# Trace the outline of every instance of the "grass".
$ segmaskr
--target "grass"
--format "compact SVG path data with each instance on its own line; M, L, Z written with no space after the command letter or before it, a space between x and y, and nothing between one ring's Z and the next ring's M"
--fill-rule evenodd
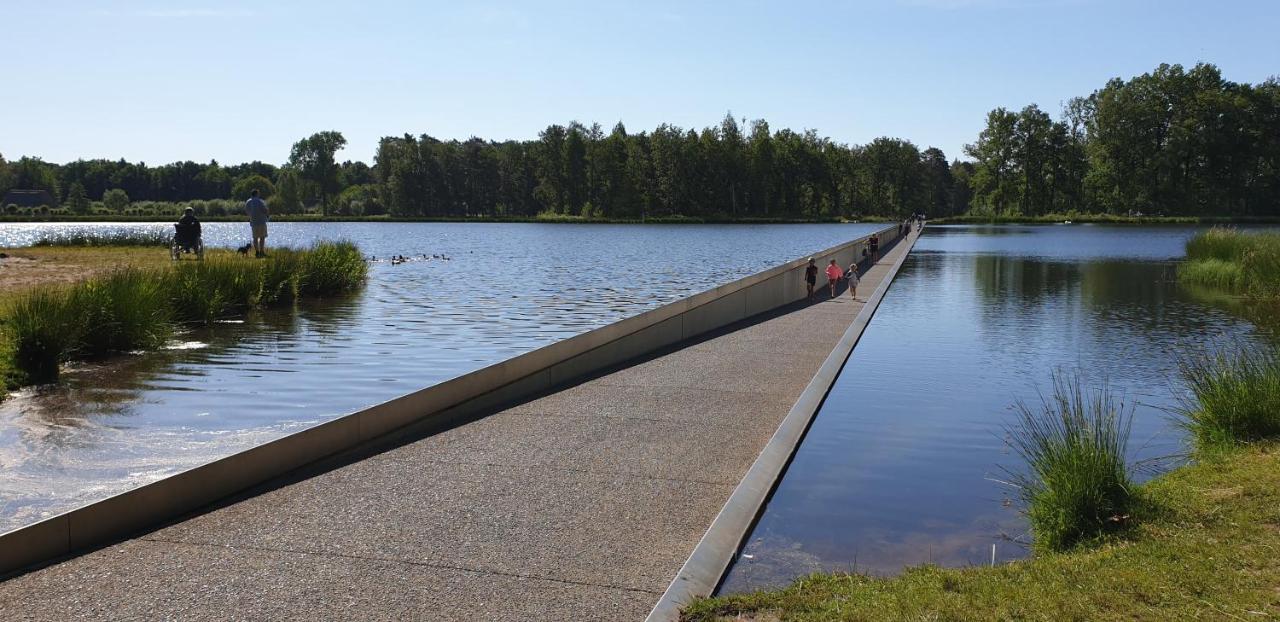
M1280 233L1260 232L1242 232L1235 229L1216 227L1196 235L1186 243L1186 260L1178 268L1178 278L1184 284L1204 287L1261 300L1280 299Z
M173 237L170 229L166 228L142 230L124 229L103 231L99 230L78 230L57 233L39 238L33 243L33 247L169 247Z
M1118 398L1105 388L1087 395L1080 379L1059 373L1054 375L1052 395L1045 398L1038 408L1020 402L1015 406L1019 415L1018 424L1008 430L1015 449L1025 460L1028 471L1015 473L1013 479L1023 500L1037 551L1049 552L1066 550L1086 540L1092 540L1125 526L1133 509L1132 487L1125 458L1132 417Z
M1185 428L1201 454L1210 454L1239 445L1280 437L1280 352L1240 347L1231 352L1201 353L1184 358L1180 363L1181 376L1193 395L1177 411L1180 424Z
M167 261L144 268L124 266L69 285L41 285L26 291L6 294L0 312L0 375L7 387L55 381L61 363L72 359L95 358L116 352L160 347L170 335L175 323L206 324L260 305L292 302L300 297L320 297L344 294L360 288L367 276L367 267L357 246L348 242L320 242L305 250L278 249L265 259L248 259L229 252L208 254L206 261Z
M1078 224L1086 223L1107 224L1213 224L1278 222L1280 219L1272 217L1244 217L1192 216L1132 216L1120 214L1067 212L1029 216L1006 214L999 215L987 214L969 214L938 218L930 220L931 224L1055 224L1067 221Z
M892 579L850 574L815 575L798 580L783 590L701 600L689 606L681 618L687 622L734 620L839 621L896 620L1090 620L1265 620L1280 617L1280 450L1274 444L1260 444L1223 455L1221 459L1182 467L1137 488L1146 508L1143 520L1121 538L1112 538L1091 549L1080 549L998 566L946 569L930 566L914 568Z

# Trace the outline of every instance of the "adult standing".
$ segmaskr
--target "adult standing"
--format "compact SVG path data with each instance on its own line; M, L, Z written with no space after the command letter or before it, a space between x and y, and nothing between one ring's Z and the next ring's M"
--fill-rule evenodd
M253 189L250 197L246 202L245 207L250 221L253 247L256 257L266 257L265 246L267 235L267 227L269 219L269 210L265 201L260 198L258 189Z

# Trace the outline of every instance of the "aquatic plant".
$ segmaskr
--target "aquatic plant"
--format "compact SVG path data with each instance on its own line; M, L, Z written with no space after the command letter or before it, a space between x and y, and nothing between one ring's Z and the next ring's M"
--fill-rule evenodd
M1192 237L1186 244L1187 259L1179 266L1178 275L1181 282L1264 299L1280 297L1280 233L1246 233L1235 229L1216 227Z
M3 325L14 367L22 374L23 383L38 384L57 381L60 362L70 358L84 328L69 302L69 297L65 289L46 286L33 289L11 301L4 311Z
M1034 548L1040 551L1062 551L1084 540L1099 536L1125 524L1134 504L1131 481L1125 457L1132 419L1132 410L1126 410L1122 400L1105 387L1087 394L1079 377L1054 373L1052 393L1037 408L1020 401L1015 405L1019 421L1008 430L1014 448L1026 461L1026 470L1012 473L1012 482L1018 487L1033 534Z
M174 316L181 321L208 324L227 315L257 305L261 299L262 289L262 266L260 262L228 257L221 257L194 262L177 262L167 276L168 284L167 289Z
M301 262L302 270L301 291L304 295L323 296L338 294L354 291L364 283L368 268L357 246L349 241L317 242L304 255Z
M0 356L4 357L0 372L13 368L19 381L6 384L56 381L59 363L68 359L97 357L113 352L158 347L171 335L174 322L205 325L256 306L291 302L303 296L337 295L355 290L367 279L367 267L357 246L348 242L323 242L305 250L278 249L265 259L249 259L226 253L198 261L176 262L162 269L121 269L68 286L39 288L15 295L0 315Z
M1186 429L1198 449L1203 452L1212 452L1240 444L1280 437L1280 353L1273 349L1244 347L1237 347L1229 351L1202 352L1183 358L1180 362L1180 374L1191 394L1176 411L1179 424Z
M162 345L172 332L170 311L163 280L148 272L130 268L114 270L104 276L80 282L71 288L68 303L77 323L84 328L75 348L77 355L87 357L101 356L112 352L154 348Z
M126 228L122 229L103 230L80 229L56 233L39 238L31 245L39 247L114 247L133 246L137 247L154 246L169 246L172 240L171 228Z

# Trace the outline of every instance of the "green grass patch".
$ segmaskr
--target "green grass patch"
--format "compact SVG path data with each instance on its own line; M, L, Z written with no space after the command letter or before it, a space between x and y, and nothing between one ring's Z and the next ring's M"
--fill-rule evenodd
M852 574L816 575L800 579L786 589L695 601L681 617L688 622L735 620L836 621L909 620L987 621L992 620L1089 621L1152 620L1265 620L1280 616L1280 451L1273 445L1255 445L1213 461L1180 468L1138 488L1147 513L1125 538L1108 540L1096 548L1042 555L1029 560L990 567L944 569L932 566L914 568L895 578L878 578Z
M176 324L208 324L257 306L290 303L299 298L339 295L357 290L367 279L367 267L358 248L350 242L321 242L305 250L278 249L265 259L244 258L228 253L213 255L204 261L178 261L156 268L121 268L66 286L47 285L5 296L0 316L0 375L7 387L56 381L60 364L68 360L102 357L116 352L157 348L169 338Z
M1280 299L1280 234L1267 232L1242 232L1235 229L1216 227L1196 235L1186 243L1187 258L1178 268L1179 281L1187 285L1206 287L1233 294L1243 295L1257 299Z
M1233 350L1198 354L1184 358L1180 364L1181 376L1193 395L1177 411L1179 422L1188 432L1201 454L1209 454L1238 445L1280 437L1280 352L1239 347Z

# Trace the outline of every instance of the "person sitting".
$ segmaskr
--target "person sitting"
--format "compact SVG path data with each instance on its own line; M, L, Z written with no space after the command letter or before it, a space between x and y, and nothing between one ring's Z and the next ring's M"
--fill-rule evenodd
M189 230L196 238L200 237L201 229L200 221L196 218L192 207L186 207L183 215L178 221L179 228Z
M183 215L175 225L175 234L171 252L172 258L176 260L182 252L194 252L198 258L203 258L203 249L201 233L201 224L195 216L192 207L187 207Z

